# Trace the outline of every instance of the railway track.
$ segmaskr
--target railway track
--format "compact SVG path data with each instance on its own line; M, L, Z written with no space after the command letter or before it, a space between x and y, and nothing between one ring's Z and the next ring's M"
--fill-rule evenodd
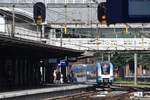
M97 87L94 85L85 86L79 85L75 84L77 85L67 87L63 86L53 88L53 89L51 88L32 90L25 92L27 91L23 91L19 94L22 96L17 96L12 98L10 97L6 99L9 100L44 100L135 100L132 98L139 97L137 98L144 97L146 94L147 98L149 95L149 99L147 100L150 100L150 88L143 88L127 86L113 85L109 87ZM28 93L27 95L23 95L24 92ZM18 95L18 92L14 94L17 95ZM36 92L37 94L33 93ZM12 95L11 93L9 96ZM80 86L82 87L79 87ZM62 91L59 91L60 90Z
M95 92L93 91L89 91L91 92L85 92L73 94L65 96L61 96L52 98L44 99L45 100L89 100L91 96L95 94Z
M85 91L78 93L73 94L64 96L60 96L51 98L43 99L46 100L135 100L133 99L136 92L141 92L148 91L148 89L142 88L133 87L125 86L116 86L116 85L109 88L105 88L107 87L103 88L99 89L99 90L94 87L90 90L92 91ZM137 99L137 96L136 97Z

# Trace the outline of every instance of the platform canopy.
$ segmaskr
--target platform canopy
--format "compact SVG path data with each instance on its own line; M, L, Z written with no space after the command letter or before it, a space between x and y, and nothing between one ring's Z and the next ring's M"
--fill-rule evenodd
M81 55L82 53L82 51L60 47L50 45L40 42L32 41L24 39L18 38L12 38L7 36L1 35L0 36L0 52L1 56L6 57L29 57L46 58L58 58L67 57L65 56L70 57L77 57Z

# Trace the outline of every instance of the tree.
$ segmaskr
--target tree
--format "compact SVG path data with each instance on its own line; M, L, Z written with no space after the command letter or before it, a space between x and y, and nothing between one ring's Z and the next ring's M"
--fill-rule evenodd
M111 59L111 61L114 65L118 67L122 67L126 64L132 61L134 61L134 59L133 54L124 54L126 53L122 54L124 53L118 54L120 53L115 53ZM137 60L138 64L143 66L143 68L148 69L149 69L150 63L150 54L138 54L138 58L137 56L138 59Z
M127 63L128 63L128 62L133 60L133 58L131 54L124 54L120 53L119 55L119 53L115 53L111 59L111 62L115 65L113 66L122 67Z

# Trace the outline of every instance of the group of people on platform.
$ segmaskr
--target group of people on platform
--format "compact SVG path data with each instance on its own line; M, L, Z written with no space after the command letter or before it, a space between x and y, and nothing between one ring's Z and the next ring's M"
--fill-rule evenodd
M77 82L74 72L72 70L68 71L65 75L67 76L63 76L63 75L60 70L60 68L56 68L53 73L54 80L52 81L56 84L69 83L76 83ZM64 78L65 78L65 79L64 80Z

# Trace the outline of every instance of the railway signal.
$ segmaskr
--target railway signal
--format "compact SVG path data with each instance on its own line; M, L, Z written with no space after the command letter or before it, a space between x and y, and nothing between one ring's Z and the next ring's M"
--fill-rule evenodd
M107 17L106 6L106 2L101 2L98 6L97 12L97 16L100 23L103 24L107 24Z
M37 25L41 25L45 20L46 16L46 9L45 4L41 2L36 2L38 3L34 4L33 11L33 15L35 22Z

